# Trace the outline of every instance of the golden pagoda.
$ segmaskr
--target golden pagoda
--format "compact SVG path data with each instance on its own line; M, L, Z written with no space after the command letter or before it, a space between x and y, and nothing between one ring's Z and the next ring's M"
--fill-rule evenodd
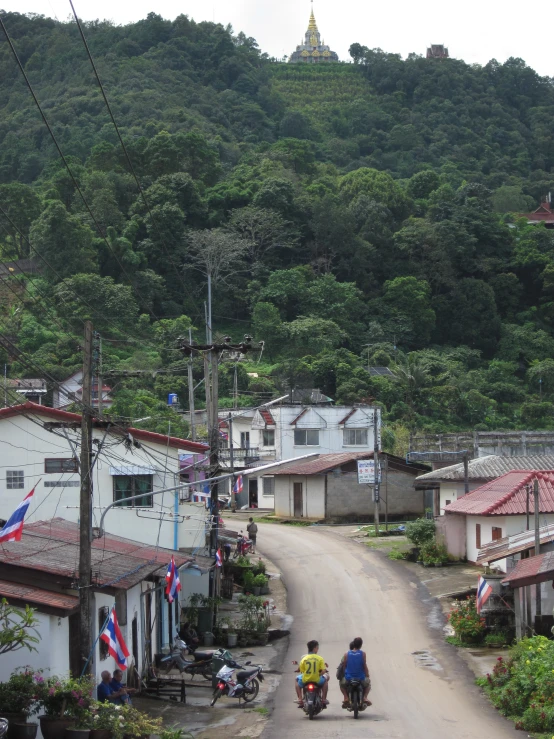
M308 28L303 41L290 56L289 63L320 63L339 62L338 56L335 52L331 51L329 46L324 45L321 41L321 36L318 29L313 9L313 0Z

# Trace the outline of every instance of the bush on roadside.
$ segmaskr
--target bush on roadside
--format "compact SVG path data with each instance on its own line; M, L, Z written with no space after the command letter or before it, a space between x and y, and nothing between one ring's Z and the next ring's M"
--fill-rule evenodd
M471 598L463 601L456 601L455 605L449 616L449 621L457 636L463 642L473 641L477 642L483 637L486 626L485 619L481 618L476 609L475 599Z
M435 538L435 523L433 519L421 518L406 524L406 535L409 541L411 541L415 547L421 547Z

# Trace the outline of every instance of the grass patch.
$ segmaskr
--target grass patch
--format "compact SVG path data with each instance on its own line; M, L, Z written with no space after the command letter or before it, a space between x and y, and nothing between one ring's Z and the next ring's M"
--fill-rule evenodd
M387 554L388 558L392 560L405 560L407 552L400 550L398 546L394 546Z
M454 646L461 648L472 648L474 649L479 647L479 644L471 644L462 642L456 635L446 636L445 641Z
M264 706L263 706L252 709L254 710L252 711L255 712L261 715L267 715L269 712L268 708Z
M277 518L273 516L263 516L254 518L255 523L263 523L280 524L292 526L303 527L307 527L312 525L314 523L311 521L302 521L292 520Z

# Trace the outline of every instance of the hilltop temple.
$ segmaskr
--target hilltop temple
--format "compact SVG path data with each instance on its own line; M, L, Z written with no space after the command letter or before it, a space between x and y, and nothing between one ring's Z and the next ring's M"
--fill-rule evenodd
M290 56L289 63L320 63L339 62L338 56L335 52L331 51L329 46L324 45L321 41L321 35L317 26L313 10L313 2L308 28L303 41Z

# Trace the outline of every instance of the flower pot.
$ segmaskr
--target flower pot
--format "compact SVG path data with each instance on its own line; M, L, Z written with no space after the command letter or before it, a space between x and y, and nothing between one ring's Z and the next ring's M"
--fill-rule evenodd
M0 712L0 717L7 719L9 725L7 735L7 739L15 739L15 735L13 733L13 728L12 728L15 723L25 723L26 719L25 715L20 713L4 712Z
M229 634L231 633L227 634L227 643L229 648L236 647L237 643L238 635L236 634Z
M91 731L90 729L83 729L67 728L65 731L65 739L89 739Z
M442 563L434 563L434 566L437 567L441 567L443 566Z
M12 733L8 735L14 739L35 739L38 731L38 724L34 723L14 723L9 726Z
M259 596L260 594L261 588L259 587L253 587L252 590L253 595L255 596Z
M260 589L260 593L261 595L265 595L270 593L270 589L268 585L267 584Z
M73 727L75 723L75 719L71 718L62 718L44 715L39 717L41 731L44 739L59 739L64 736L65 729Z
M99 729L92 729L89 734L90 739L112 739L112 734L111 730Z

